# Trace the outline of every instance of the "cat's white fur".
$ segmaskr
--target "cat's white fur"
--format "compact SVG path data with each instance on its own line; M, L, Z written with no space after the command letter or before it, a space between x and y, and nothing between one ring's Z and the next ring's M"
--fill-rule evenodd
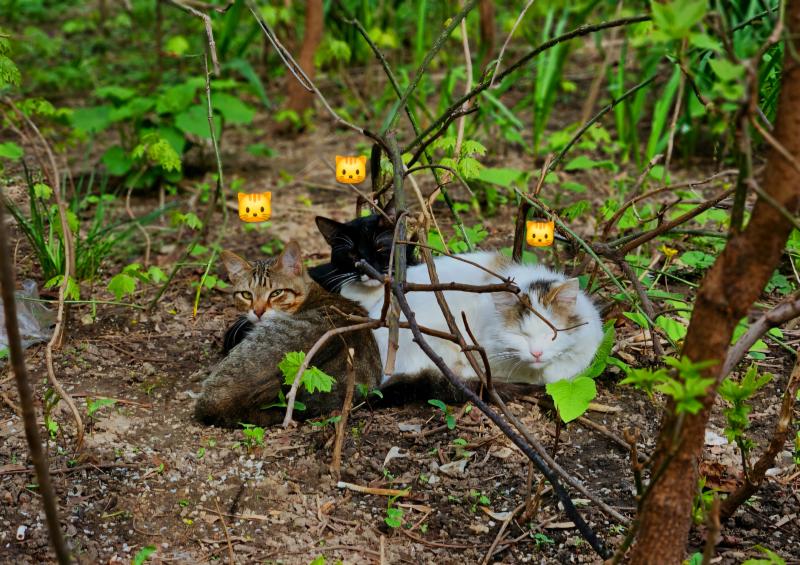
M461 312L465 313L471 329L488 354L494 380L514 383L543 384L572 378L589 366L602 339L603 333L600 317L590 298L578 289L577 281L540 265L524 265L508 264L507 260L497 252L475 252L459 256L511 278L529 296L533 307L548 320L556 319L551 308L544 305L531 283L555 280L553 287L562 287L557 296L558 306L575 314L584 324L576 328L558 332L554 340L551 328L530 311L520 318L503 314L518 307L518 298L510 293L475 293L447 291L445 296L461 332L466 335ZM477 267L447 256L441 256L434 260L440 283L454 282L477 285L500 282L496 277ZM412 375L437 368L413 340L410 330L401 328L393 375ZM406 296L420 326L447 331L447 326L434 294L430 292L410 292ZM478 378L456 344L426 335L427 341L457 375L466 380ZM379 318L383 303L383 287L366 287L357 281L344 289L342 294L361 303L373 318ZM430 283L426 264L408 267L407 282ZM388 328L374 330L384 364L387 358L388 346Z

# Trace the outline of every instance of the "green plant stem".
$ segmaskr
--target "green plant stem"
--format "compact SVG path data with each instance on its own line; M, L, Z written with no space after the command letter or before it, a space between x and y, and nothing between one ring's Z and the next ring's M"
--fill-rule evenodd
M199 305L200 296L210 269L213 262L216 257L216 249L214 249L206 265L206 267L198 285L193 306L193 318L196 318Z
M576 132L567 144L551 162L545 173L546 174L552 171L561 161L566 154L588 129L613 108L640 90L654 81L657 75L653 75L626 91L622 95L605 106L597 113Z
M544 42L522 57L494 78L495 81L501 80L508 76L544 51L566 41L602 30L649 21L652 17L649 15L640 15L631 17L623 18L591 25L584 25ZM480 93L489 88L492 79L484 79L484 80L449 106L436 121L431 124L409 144L403 150L404 154L417 145L432 132L438 129L450 114L462 108L463 104Z
M380 135L384 135L394 126L399 110L407 104L408 99L417 87L419 82L432 59L439 51L452 32L475 5L478 0L467 0L462 9L453 17L449 19L449 23L437 38L431 48L426 54L410 83L400 98L393 106L385 120L380 130Z

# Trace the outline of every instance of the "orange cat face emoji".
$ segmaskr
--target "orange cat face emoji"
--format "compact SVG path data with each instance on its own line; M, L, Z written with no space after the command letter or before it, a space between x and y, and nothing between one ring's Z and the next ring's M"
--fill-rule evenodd
M549 246L553 244L554 234L554 221L527 221L527 243L532 246L538 247Z
M349 157L345 156L336 156L336 180L341 183L356 184L364 181L366 174L366 156Z
M271 192L257 193L250 194L238 192L239 216L242 221L249 222L263 222L269 219L271 212Z

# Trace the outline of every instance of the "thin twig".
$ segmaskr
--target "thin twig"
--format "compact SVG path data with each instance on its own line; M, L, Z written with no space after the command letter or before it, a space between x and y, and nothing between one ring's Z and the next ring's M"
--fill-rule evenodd
M234 555L232 543L223 514L221 512L217 498L214 499L216 511L220 519L227 545L230 565L235 565L236 561Z

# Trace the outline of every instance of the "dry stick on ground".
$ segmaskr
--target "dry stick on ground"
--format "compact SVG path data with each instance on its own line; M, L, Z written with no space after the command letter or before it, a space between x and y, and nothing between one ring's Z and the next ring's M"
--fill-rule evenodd
M216 512L221 521L222 526L227 545L230 565L235 565L236 561L234 555L232 543L228 531L223 514L221 512L218 501L215 497L214 501L215 503Z
M508 526L513 519L515 515L525 507L525 503L523 502L511 511L507 517L503 522L494 540L481 563L481 565L487 565L494 554L498 544L500 543Z
M649 319L655 322L656 312L654 307L647 293L647 291L628 263L620 254L614 253L613 258L624 274L633 285L636 292ZM649 327L649 331L652 343L653 351L658 360L665 354L660 342L660 337L654 327Z
M288 427L292 421L292 418L296 395L301 383L302 376L308 368L313 358L319 350L331 337L342 334L363 329L373 329L380 326L380 321L372 321L331 329L325 332L317 341L307 353L296 374L289 392L286 396L286 414L282 424L284 428Z
M792 419L797 393L800 388L800 356L798 356L784 393L780 411L771 440L767 448L753 467L750 473L745 474L744 483L723 501L719 517L723 523L731 518L739 507L755 494L763 481L767 470L773 466L776 457L783 448L791 428Z
M641 564L677 562L683 559L691 522L691 506L697 478L697 463L702 451L704 433L716 395L716 388L723 376L720 369L727 354L735 327L761 293L782 256L786 241L793 226L776 207L759 196L752 211L750 220L743 231L730 237L724 249L704 278L698 294L682 353L692 361L716 360L719 364L703 371L703 376L714 380L702 401L704 407L696 414L675 415L671 403L660 428L655 466L663 465L666 469L650 489L650 496L638 515L640 526L630 560ZM764 180L765 190L777 203L794 215L800 207L800 169L796 165L796 156L800 156L800 107L796 102L800 97L800 68L787 57L778 106L774 142L768 152ZM800 48L800 0L789 0L785 7L786 26L795 33L786 37L787 52ZM676 453L666 464L663 454L670 451Z
M340 478L341 464L341 455L345 436L347 429L347 423L353 400L355 384L355 373L353 364L354 350L350 347L347 352L347 376L346 391L339 421L336 425L336 437L330 466L330 470L336 479Z
M729 350L720 373L725 376L729 374L744 357L752 346L770 329L778 326L800 316L800 291L785 298L778 304L750 325L748 329Z
M61 194L60 172L54 155L49 144L33 121L16 107L13 102L7 101L11 106L26 123L35 134L47 154L51 169L50 174L50 180L53 194L59 214L64 252L64 271L59 289L56 319L52 337L47 344L45 350L46 363L49 382L59 396L67 405L76 424L76 437L75 450L79 451L82 445L84 433L84 428L81 416L73 400L56 378L53 360L53 349L61 346L64 328L66 307L65 300L67 289L75 274L75 247L66 212L66 207Z
M14 291L15 283L5 219L5 206L0 203L0 297L2 297L10 358L19 394L22 409L25 433L31 458L34 465L45 511L49 536L59 563L63 565L71 563L71 558L60 528L56 499L50 477L47 456L43 449L36 421L36 414L19 331Z

